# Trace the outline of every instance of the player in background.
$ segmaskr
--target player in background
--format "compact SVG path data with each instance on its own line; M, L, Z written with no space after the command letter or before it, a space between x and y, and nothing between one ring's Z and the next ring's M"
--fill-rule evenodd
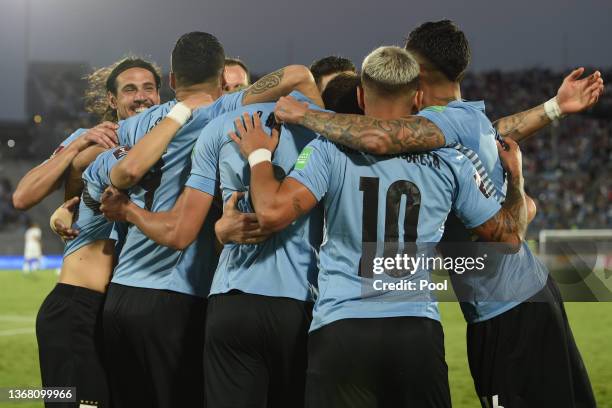
M24 235L25 240L24 247L24 260L22 269L25 274L40 269L42 256L42 245L41 240L42 236L42 232L39 226L34 222L29 222Z
M470 289L480 301L463 302L462 306L468 325L468 356L477 391L484 408L495 400L499 405L514 404L520 399L533 405L553 403L558 406L593 405L594 401L589 381L571 333L558 291L543 265L535 258L527 246L523 245L519 253L505 257L491 282L461 280L463 291ZM484 114L484 104L480 102L469 103L461 100L460 81L469 60L469 47L464 36L452 22L447 20L435 23L425 23L411 34L406 46L414 54L421 68L421 88L424 92L424 105L429 107L416 116L383 121L375 118L331 114L309 111L290 100L281 101L276 112L280 119L302 124L336 141L356 149L379 154L389 154L434 148L444 145L455 145L471 157L480 173L491 175L485 187L488 194L504 199L504 172L495 149L496 131ZM603 89L603 82L598 71L581 80L582 68L566 77L555 98L528 111L499 120L496 126L510 136L518 139L547 125L562 114L579 112L594 105ZM485 333L500 333L505 330L527 337L514 337L497 342L489 340ZM512 301L499 302L483 300L505 300L512 293ZM511 355L520 355L521 359L507 360ZM542 340L525 344L526 338Z
M202 366L206 301L217 260L214 250L214 217L208 217L196 240L182 251L158 245L135 226L130 227L109 288L104 309L104 333L114 402L116 406L155 406L166 407L200 405L204 399ZM120 141L132 147L124 159L110 170L110 180L117 189L130 189L130 197L140 207L153 211L165 211L171 209L182 190L190 170L193 145L204 126L216 116L245 104L274 100L296 88L321 100L309 70L302 66L289 66L268 75L245 90L223 95L223 73L225 58L222 46L214 36L199 31L181 35L172 52L170 82L176 93L176 99L149 110L142 115L123 122L118 132ZM165 127L170 114L184 125L170 142L160 137L144 141L143 134L153 127ZM181 103L188 95L211 96L213 103L201 109L188 121ZM150 151L167 147L159 161Z
M527 226L520 151L514 142L509 144L509 151L501 151L509 177L507 202L502 205L482 192L475 180L476 170L470 161L454 149L442 149L429 153L378 157L342 147L322 138L312 141L301 153L292 172L282 181L276 179L270 157L279 133L274 132L270 138L263 130L258 115L237 123L238 135L231 136L251 165L251 198L261 226L272 231L282 231L320 203L324 206L326 239L320 251L319 293L313 314L308 353L307 407L369 407L390 406L451 407L444 353L443 333L435 297L431 291L420 286L414 290L395 290L378 286L372 261L377 246L385 245L384 255L392 257L403 252L398 245L425 247L440 240L448 212L452 207L468 227L483 239L518 246L522 242ZM419 65L406 51L398 47L380 47L367 56L362 67L359 103L367 115L383 120L410 115L420 102L418 87ZM430 281L427 268L404 270L400 279L387 276L386 283Z
M54 191L60 187L71 164L76 156L90 146L97 145L103 148L109 148L117 146L117 122L159 103L159 88L161 84L158 69L153 63L137 58L127 58L116 65L112 71L113 77L107 77L112 81L106 82L107 88L105 94L107 109L102 109L99 101L94 102L92 108L103 115L103 121L98 125L90 129L78 129L62 142L49 159L28 172L19 182L13 194L13 205L20 210L26 210L37 204ZM107 73L108 67L96 71L88 78L90 85L87 97L95 100L100 79ZM80 181L80 171L72 178ZM79 191L65 199L80 195Z
M346 58L337 56L328 56L315 61L311 64L310 69L321 93L323 92L328 82L337 75L343 73L356 73L356 70L353 62Z
M248 87L251 83L251 78L249 70L245 63L241 60L237 58L232 58L226 57L225 62L224 75L224 83L223 90L227 93L236 91Z

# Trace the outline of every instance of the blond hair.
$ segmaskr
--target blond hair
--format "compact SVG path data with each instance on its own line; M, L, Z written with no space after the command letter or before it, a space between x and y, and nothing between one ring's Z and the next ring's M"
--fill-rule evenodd
M409 52L397 46L382 46L371 52L364 60L362 66L362 81L365 86L372 88L376 91L386 93L398 93L416 89L418 84L419 65Z

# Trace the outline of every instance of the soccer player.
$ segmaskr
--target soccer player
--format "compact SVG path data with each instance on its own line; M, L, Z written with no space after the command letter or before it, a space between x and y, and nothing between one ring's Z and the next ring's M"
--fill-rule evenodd
M450 401L442 331L435 295L420 282L430 282L428 269L405 270L402 277L382 280L387 283L416 285L414 289L396 290L382 286L371 261L378 245L385 245L383 253L393 260L401 245L423 248L440 240L448 211L453 208L465 224L483 239L517 245L522 241L527 226L520 153L515 143L510 143L509 150L500 152L509 175L508 199L501 209L498 202L481 191L476 170L468 158L453 149L440 149L430 153L378 157L342 147L322 138L316 139L303 149L292 172L282 181L276 179L270 157L278 134L268 135L262 131L260 119L256 116L236 125L240 136L231 135L251 165L251 198L261 226L272 231L282 231L321 202L325 213L326 238L320 252L319 293L314 309L308 348L307 407L372 407L387 406L450 407ZM404 50L397 47L380 47L369 54L363 62L359 102L367 114L382 120L409 115L419 103L417 62Z
M213 224L215 217L211 216L196 233L197 238L182 251L162 246L147 237L139 227L130 227L109 288L104 310L104 335L109 358L109 371L115 406L158 406L165 407L201 405L204 398L202 361L205 327L206 299L217 260L214 250ZM289 66L266 76L245 90L223 95L223 72L225 57L222 46L214 36L199 31L181 35L172 52L170 81L177 99L161 105L123 123L119 130L119 139L132 147L124 159L111 169L110 178L113 186L119 189L130 189L130 197L140 207L152 211L166 211L172 208L180 194L189 174L193 146L202 129L212 118L243 105L276 99L296 88L313 98L321 100L309 70L302 66ZM167 141L156 139L143 143L142 135L152 127L164 126L169 112L184 125L171 141L159 161L149 153ZM192 94L209 95L214 101L210 106L198 110L191 120L183 113L180 101Z
M40 227L35 222L29 222L28 228L27 228L25 233L24 256L23 271L27 273L38 270L40 266L42 255L42 246L41 241L42 233Z
M106 148L96 144L85 148L68 163L66 189L66 198L74 197L64 204L63 209L67 214L63 225L51 222L63 238L71 239L64 248L64 257L58 283L44 300L37 315L36 329L43 386L54 387L73 386L77 388L77 400L84 404L88 401L101 407L110 406L109 394L101 347L102 339L100 316L105 293L115 262L115 244L122 239L122 228L106 221L98 210L100 194L109 183L99 177L101 169L120 158L124 150L107 152L90 166L90 163ZM100 114L110 114L109 119L124 119L134 115L152 102L159 102L158 90L160 79L156 69L152 63L139 59L129 58L94 73L90 78L89 100L100 99L96 84L102 81L107 105L99 104L93 110ZM83 190L77 221L72 227L72 210L77 204ZM75 143L85 143L79 136L72 142L65 142L70 150ZM84 189L81 180L81 174L86 169L83 175ZM156 95L150 96L151 88Z
M250 77L250 73L245 63L241 60L237 58L231 58L227 57L225 61L224 76L224 84L223 88L224 92L233 92L245 88L250 85L251 78Z
M153 64L138 58L127 58L118 65L107 79L107 102L113 121L106 120L91 129L78 129L62 142L49 159L28 172L19 182L13 194L13 205L20 210L26 210L37 204L61 185L67 170L75 157L88 147L95 144L106 149L117 146L117 138L116 131L118 126L115 122L136 114L160 102L159 96L160 76ZM65 199L80 195L79 190L79 192ZM96 78L97 73L93 73L92 78ZM80 181L80 173L75 178Z
M522 245L518 254L506 256L494 276L486 276L491 282L460 280L464 292L469 284L478 301L463 302L462 306L468 325L468 356L477 391L483 406L526 403L535 406L595 406L587 374L572 336L558 291L543 265L536 259L526 245ZM484 186L486 193L504 200L504 171L495 148L496 130L485 116L483 102L465 102L461 100L460 82L469 61L469 46L463 34L452 22L446 20L434 23L425 23L411 33L405 47L414 54L421 68L421 85L425 109L417 116L381 120L369 117L338 115L307 110L290 100L280 101L276 112L279 119L302 124L333 140L355 149L381 154L430 149L445 145L454 145L470 157L481 175L490 174ZM581 80L583 69L578 69L566 77L555 98L528 111L502 119L496 123L497 127L512 138L520 139L550 123L562 114L576 113L593 105L604 88L598 71Z
M310 69L314 77L321 94L323 92L328 82L337 75L343 73L355 73L356 71L354 64L347 58L336 56L328 56L315 61L311 64Z

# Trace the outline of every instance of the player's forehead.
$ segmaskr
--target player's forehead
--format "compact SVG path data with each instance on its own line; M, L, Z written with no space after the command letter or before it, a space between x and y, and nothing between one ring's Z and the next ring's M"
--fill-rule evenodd
M246 78L247 76L246 72L243 68L238 65L234 65L232 66L225 66L225 73L226 77L230 77L240 79Z
M128 85L142 85L149 84L156 85L155 78L149 70L142 68L137 67L133 67L126 70L122 72L117 76L116 81L117 85L117 89L121 89Z

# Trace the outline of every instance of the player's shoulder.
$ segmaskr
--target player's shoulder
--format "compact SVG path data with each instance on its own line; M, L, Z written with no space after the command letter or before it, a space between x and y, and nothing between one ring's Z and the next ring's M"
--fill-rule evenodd
M431 151L431 154L437 156L442 164L449 170L456 174L462 172L467 165L471 165L471 162L467 156L461 151L455 147L444 147Z

